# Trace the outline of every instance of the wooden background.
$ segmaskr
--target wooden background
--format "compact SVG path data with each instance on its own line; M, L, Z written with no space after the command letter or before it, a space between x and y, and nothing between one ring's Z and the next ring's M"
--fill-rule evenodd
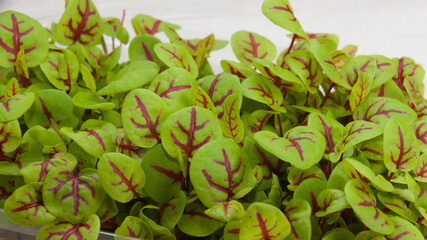
M390 57L396 57L409 56L422 65L427 69L427 1L422 0L295 0L290 0L295 14L306 32L325 32L337 34L340 38L339 48L351 43L359 46L358 54L380 54ZM102 17L114 16L120 18L124 8L126 12L125 25L133 37L134 34L129 20L136 14L143 13L180 25L182 29L178 32L185 38L201 38L213 32L218 39L229 40L233 33L240 30L246 30L258 33L272 40L277 46L279 52L288 46L290 39L286 36L288 32L270 22L261 12L262 0L93 0L97 7ZM0 11L11 9L22 12L31 16L46 24L52 21L58 21L64 7L64 0L0 0ZM216 72L220 71L219 60L224 59L235 59L229 46L227 48L213 53L210 60Z

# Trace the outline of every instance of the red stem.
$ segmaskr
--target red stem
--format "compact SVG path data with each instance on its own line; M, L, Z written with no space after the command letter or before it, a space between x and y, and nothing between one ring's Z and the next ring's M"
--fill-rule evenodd
M325 103L329 97L330 94L332 89L335 85L334 81L330 86L325 94L324 98L323 98L321 103L319 107L320 108L322 108Z
M392 174L389 174L386 180L389 181L393 178L394 174L394 172L390 173Z

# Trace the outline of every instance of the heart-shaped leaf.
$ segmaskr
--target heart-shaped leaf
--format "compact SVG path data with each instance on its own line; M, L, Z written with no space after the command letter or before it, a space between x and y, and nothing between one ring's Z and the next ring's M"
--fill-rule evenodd
M88 168L84 169L77 174L74 174L68 167L58 167L49 171L45 178L42 194L44 203L49 212L58 217L66 220L72 223L79 223L97 211L105 196L105 192L99 180L97 170Z
M375 123L379 125L384 128L389 119L397 118L407 123L412 123L416 119L417 115L415 111L405 104L394 99L382 97L373 97L366 100L359 106L354 110L353 115L353 119L358 120L363 120Z
M180 190L182 186L183 177L180 172L180 168L177 160L169 156L165 151L161 145L157 145L144 154L144 157L141 163L141 166L146 176L146 179L150 179L150 181L147 181L144 188L148 195L157 202L164 203L169 202L173 196L175 196ZM163 191L159 189L159 186L162 186Z
M159 43L155 45L154 50L157 55L167 66L172 67L177 67L185 69L187 71L195 78L198 76L198 68L196 63L189 52L187 52L185 48L177 44L171 43Z
M156 143L160 142L160 125L168 115L168 111L166 103L156 94L150 90L142 89L135 89L128 94L124 101L122 109L122 119L123 127L129 138L132 142L139 146L147 148L154 146Z
M326 144L325 139L318 130L305 126L300 126L294 128L287 132L285 136L281 138L273 133L265 131L257 132L254 137L258 144L264 149L279 158L290 163L300 169L307 169L319 162L325 152Z
M191 159L196 150L197 150L208 142L222 137L222 133L219 121L215 115L210 111L206 109L198 107L187 107L169 115L165 121L161 131L162 145L168 154L173 157L177 157L179 152Z
M19 188L15 190L13 194L6 200L4 208L6 216L12 221L17 224L24 226L33 226L42 225L49 222L53 221L56 217L48 212L42 200L42 183L30 183Z
M100 95L106 95L120 93L132 90L141 87L150 83L159 72L159 66L155 63L148 61L136 61L128 65L120 70L114 77L108 85L101 89L95 94Z
M32 105L34 101L35 97L34 93L30 92L23 94L18 94L10 98L6 101L1 103L2 107L0 107L0 122L8 122L17 119L23 115ZM4 97L0 97L0 98L0 99Z
M13 68L18 59L18 54L20 51L25 52L25 60L23 61L27 67L34 67L40 64L46 56L48 52L48 36L46 31L40 23L34 19L21 13L13 11L5 11L0 14L1 29L0 27L0 66L7 68Z
M37 235L36 240L57 239L70 239L72 236L76 239L97 239L100 231L100 222L99 217L94 214L90 214L84 221L75 224L59 219L55 221L46 224L38 231Z
M287 30L295 34L304 39L308 39L307 35L302 28L299 22L296 18L293 11L292 7L290 5L288 0L281 1L279 0L263 0L262 10L263 14L274 23Z
M254 186L256 182L247 159L241 156L241 150L238 145L231 141L227 140L216 140L208 143L199 149L194 156L190 166L190 179L199 198L206 207L211 207L218 203L223 203L232 199L235 195L241 191L249 192ZM243 197L240 193L238 197Z
M171 67L158 75L152 82L149 88L151 90L160 96L164 100L168 107L171 112L175 112L182 108L187 107L192 105L192 88L197 83L190 73L183 69L175 67Z
M101 183L108 195L117 201L124 203L129 202L135 196L139 197L145 184L145 176L144 172L137 161L123 154L117 153L105 153L100 159L98 163L98 172Z
M398 119L392 119L385 125L384 132L384 163L387 168L390 172L394 172L399 171L408 172L412 170L417 166L419 158L419 146L416 140L415 134L412 128L407 124L403 121Z
M377 69L376 62L371 56L360 55L351 59L343 66L341 70L344 77L348 85L353 87L360 78L359 75L360 72L367 74L364 78L373 80Z
M193 203L188 205L185 209L186 209L184 213L177 224L179 229L183 232L191 236L200 237L204 237L209 235L213 233L224 225L224 223L206 215L204 212L206 209L202 206Z
M59 38L60 42L66 45L71 45L75 43L79 43L85 45L97 45L101 41L103 30L103 23L101 18L95 6L91 0L70 0L60 20L56 29L57 31L57 37Z
M35 162L31 163L24 167L20 170L20 174L24 177L26 183L39 182L43 182L44 179L47 173L54 168L63 167L69 168L68 169L73 171L77 164L77 160L72 154L63 152L62 153L58 153L54 155L49 159L42 162Z
M275 58L276 54L276 47L271 41L264 37L260 35L253 32L243 31L238 31L233 34L231 38L231 46L234 53L237 59L244 63L248 65L252 65L252 59L258 58L268 60L266 61L271 61Z
M311 239L311 219L310 221L311 213L311 208L308 202L302 199L293 198L291 201L289 201L286 207L285 214L291 225L291 234L285 239L290 239L307 240Z
M148 224L139 218L132 216L127 216L120 226L116 229L115 234L119 236L121 236L134 238L138 239L151 240L153 239L153 235L152 231L148 225ZM117 239L121 239L122 238L118 237Z
M245 215L242 220L241 224L240 233L240 239L261 239L282 240L286 238L291 232L291 225L284 213L277 208L268 204L264 203L255 202L250 205L247 209Z
M345 192L348 202L352 208L355 213L363 223L371 230L381 234L391 234L394 230L395 227L390 217L384 213L376 207L376 199L374 194L368 185L360 180L356 179L348 181L345 187Z

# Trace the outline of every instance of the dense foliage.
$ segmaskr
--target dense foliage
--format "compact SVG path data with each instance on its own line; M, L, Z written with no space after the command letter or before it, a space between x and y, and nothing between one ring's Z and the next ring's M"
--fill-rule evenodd
M15 11L0 12L0 204L11 221L24 226L41 226L36 239L96 239L101 229L118 235L147 239L187 239L195 237L210 239L425 239L427 232L427 103L424 97L424 69L408 57L390 59L380 55L356 55L357 47L350 44L338 50L338 37L332 34L304 32L287 0L264 0L262 11L272 22L291 32L291 45L278 54L275 45L266 38L253 32L239 31L232 36L230 43L238 61L221 60L222 73L214 74L208 61L210 52L224 47L228 42L215 39L213 34L201 39L182 39L177 32L178 26L141 14L134 17L132 23L137 36L131 40L122 19L100 17L91 0L70 0L59 22L47 29L30 17ZM130 41L127 62L119 62L123 46ZM163 43L155 34L164 32L169 41ZM113 46L106 46L105 39L111 39Z

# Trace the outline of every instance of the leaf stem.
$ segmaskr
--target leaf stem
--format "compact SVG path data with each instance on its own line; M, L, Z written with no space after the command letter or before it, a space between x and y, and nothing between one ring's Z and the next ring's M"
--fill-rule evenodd
M324 98L323 98L321 103L319 107L320 108L322 108L326 102L329 97L330 94L333 87L335 87L335 83L333 81L332 83L329 87L326 93L325 94Z
M284 66L285 62L284 60L286 56L290 53L293 47L295 40L298 36L299 35L293 34L293 36L290 44L287 50L283 56L283 61L281 65L282 69Z
M282 202L289 196L291 196L289 195L293 192L292 191L288 191L282 198Z
M389 181L393 178L394 174L394 172L393 172L388 175L386 180Z
M102 48L105 55L109 54L108 53L107 47L105 41L104 37L103 36L101 40L102 46Z
M2 149L0 147L0 162L8 162L8 161L4 154Z

